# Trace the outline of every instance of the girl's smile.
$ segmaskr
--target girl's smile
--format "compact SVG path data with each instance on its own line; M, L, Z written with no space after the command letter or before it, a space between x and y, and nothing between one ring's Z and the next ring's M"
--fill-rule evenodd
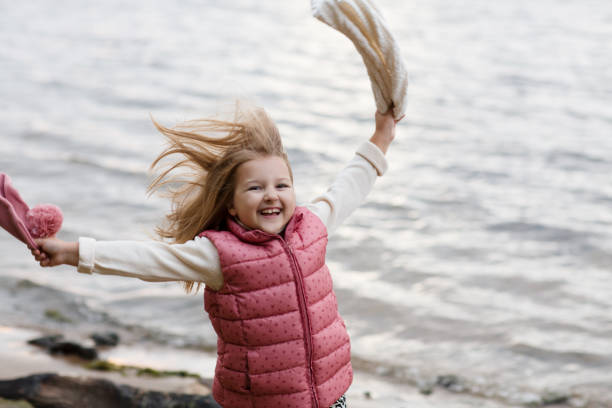
M251 229L257 229L274 234L282 232L295 210L295 196L290 171L284 159L277 156L267 156L246 162L239 166L236 172L235 187L232 204L229 209L230 215L234 216L245 226Z

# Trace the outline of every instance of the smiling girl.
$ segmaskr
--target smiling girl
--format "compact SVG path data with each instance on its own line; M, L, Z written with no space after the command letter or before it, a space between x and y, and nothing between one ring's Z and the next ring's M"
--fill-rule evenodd
M353 159L337 176L328 191L303 206L297 206L291 169L276 125L262 108L242 108L237 105L235 121L208 119L190 122L171 129L155 124L171 143L151 165L154 169L165 157L179 155L181 159L161 173L150 185L152 192L171 183L181 187L171 191L173 210L166 217L166 223L157 229L160 237L171 241L99 241L83 237L76 242L66 242L55 238L36 240L42 251L33 248L32 253L41 266L74 265L79 272L127 276L149 281L183 281L188 292L196 285L205 284L204 304L218 337L218 356L212 395L221 406L230 408L311 407L346 407L345 393L352 382L349 335L339 314L331 277L325 262L327 236L363 202L378 176L384 173L387 165L384 155L395 135L396 122L391 113L375 113L376 130L370 139L359 147ZM178 168L191 169L189 175L173 176Z

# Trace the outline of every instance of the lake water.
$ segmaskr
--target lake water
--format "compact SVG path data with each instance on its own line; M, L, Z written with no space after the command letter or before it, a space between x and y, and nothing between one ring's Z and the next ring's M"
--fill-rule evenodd
M455 375L457 397L476 396L507 406L542 402L543 395L561 393L572 407L612 407L612 134L612 3L597 0L485 1L452 2L440 0L401 2L377 1L402 50L410 76L408 111L389 153L390 168L361 208L331 237L328 255L341 310L351 334L356 369L379 382L428 388L441 376ZM62 239L90 236L100 239L148 239L170 205L161 198L146 198L149 164L161 150L163 140L151 124L150 115L167 126L227 110L235 98L246 98L264 106L277 122L292 161L299 200L304 201L323 191L372 130L375 106L364 65L348 39L311 17L309 1L110 1L90 3L62 0L51 2L0 2L0 165L29 203L53 202L62 208L65 218ZM6 233L0 233L0 277L6 293L0 324L48 328L46 320L32 311L19 318L19 310L42 310L53 305L57 288L92 316L103 310L115 325L139 325L172 346L215 347L214 333L202 310L201 295L185 296L177 284L153 284L126 278L79 275L72 268L39 269L27 250ZM48 288L33 300L9 288L22 277Z

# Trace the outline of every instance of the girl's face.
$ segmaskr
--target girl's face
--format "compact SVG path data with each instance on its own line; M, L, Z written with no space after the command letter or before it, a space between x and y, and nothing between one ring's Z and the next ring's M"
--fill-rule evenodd
M278 234L283 230L293 214L296 206L295 194L288 166L283 158L276 156L269 156L261 158L254 159L244 163L238 167L235 175L236 179L233 201L229 209L229 213L250 229L258 229L273 234Z

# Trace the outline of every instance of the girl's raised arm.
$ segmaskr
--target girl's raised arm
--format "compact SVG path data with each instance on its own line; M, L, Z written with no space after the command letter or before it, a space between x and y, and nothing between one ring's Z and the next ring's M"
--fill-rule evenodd
M354 157L349 163L336 177L329 189L323 194L317 197L305 206L322 219L330 234L338 226L357 208L364 202L366 197L371 190L377 177L383 175L388 167L385 154L394 138L396 125L403 117L395 121L390 110L385 114L375 113L376 128L369 141L359 146Z

